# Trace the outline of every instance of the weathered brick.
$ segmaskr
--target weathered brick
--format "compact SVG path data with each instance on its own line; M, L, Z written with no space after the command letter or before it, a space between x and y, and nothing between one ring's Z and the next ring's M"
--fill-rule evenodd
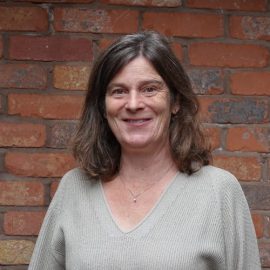
M54 27L56 31L79 32L106 33L129 33L138 31L138 12L129 10L100 10L86 9L64 8L55 8L54 13Z
M221 132L220 128L214 127L205 127L204 129L205 135L209 141L210 145L212 150L219 148L221 144Z
M179 60L182 60L183 58L183 50L181 44L177 43L173 42L175 43L172 43L171 47L173 51Z
M71 140L76 131L77 123L71 122L64 122L60 123L57 123L52 126L50 130L50 133L48 145L49 147L58 148L67 148L71 142Z
M92 42L85 38L74 37L52 36L45 37L31 36L11 36L10 39L9 55L10 59L25 60L57 61L92 61Z
M131 0L103 0L103 2L107 4L120 5L140 6L157 7L178 7L182 5L182 1L180 0L135 0L137 1Z
M229 171L233 174L235 175L238 180L247 181L259 181L261 177L261 165L257 157L243 157L233 156L215 155L213 159L213 164L218 167L222 168Z
M13 182L3 181L1 182L0 183L0 205L5 205L28 206L37 206L44 205L44 187L41 183L33 182Z
M19 7L13 6L5 7L1 6L0 9L0 31L39 31L37 32L44 31L48 31L48 14L46 10L42 8L38 7Z
M231 67L262 67L266 66L269 62L269 53L268 49L264 47L259 45L247 44L229 44L213 42L202 43L200 42L198 43L194 43L189 46L189 52L190 62L192 65L203 66Z
M268 163L268 180L270 180L270 158L269 156Z
M4 230L5 234L10 235L38 235L41 226L45 215L45 211L40 212L25 212L11 211L13 212L8 212L4 214Z
M0 37L0 60L2 58L3 54L3 40L1 35Z
M230 35L235 38L246 39L255 39L270 40L270 18L268 17L243 16L233 16L230 18L230 22L229 26L230 30Z
M30 261L31 256L34 249L34 244L32 241L24 240L0 240L0 265L21 265L28 264Z
M256 233L257 238L262 238L263 236L263 229L264 231L263 222L263 216L259 214L252 214L252 218Z
M0 94L0 111L1 113L3 108L2 101L2 96Z
M261 260L262 267L270 267L270 245L269 243L265 243L261 242L263 243L259 243L259 248Z
M53 95L19 94L10 94L8 97L8 113L12 115L18 114L22 116L40 117L48 119L78 119L80 115L84 98L83 96L59 95Z
M242 185L242 187L246 196L248 202L251 209L254 210L270 210L270 187L265 185L252 185L244 184L246 185Z
M71 154L67 153L34 153L12 152L8 152L5 157L5 165L7 170L12 173L16 175L26 176L41 177L60 177L64 175L68 171L76 166L75 161Z
M58 186L59 186L59 182L54 182L51 184L50 193L51 198L53 198L54 195L57 190Z
M264 71L258 72L250 71L248 72L240 72L234 73L230 75L231 91L233 94L242 95L269 95L270 97L270 72L268 71Z
M264 215L264 221L263 219L264 225L264 235L267 239L268 238L270 237L270 218L269 213L268 213Z
M264 127L256 127L252 126L248 127L246 126L244 127L237 127L229 128L228 130L226 143L227 147L227 150L232 151L246 151L265 152L269 152L270 150L270 128Z
M218 37L223 36L224 28L223 23L223 17L219 15L207 14L183 13L167 13L145 12L143 19L143 29L149 29L156 30L166 35L171 36L197 37L209 38L210 37Z
M0 87L7 88L19 88L44 89L47 84L47 75L45 70L42 66L30 64L0 64Z
M224 92L223 81L223 74L221 71L217 70L210 70L194 69L190 69L192 70L188 70L188 74L191 80L193 89L197 94L220 94Z
M17 0L17 2L35 2L39 3L39 2L43 3L41 2L57 3L77 3L75 4L82 3L90 3L94 1L95 0Z
M46 133L45 126L43 125L38 124L20 123L16 123L0 122L0 147L8 147L12 146L19 147L40 147L44 145L45 143L46 137Z
M265 11L267 8L267 0L255 0L257 1L251 0L214 0L216 1L210 0L188 0L186 4L188 7L197 8L221 9L235 10L254 11Z
M203 120L207 122L222 123L235 123L233 124L242 123L264 123L269 122L269 105L268 101L263 99L247 98L233 98L199 97L200 105L200 112Z
M53 76L53 83L55 88L66 90L87 90L88 83L90 72L90 66L80 66L62 65L58 65L54 67Z
M99 40L99 47L100 51L102 51L109 47L115 40L107 39L103 39Z

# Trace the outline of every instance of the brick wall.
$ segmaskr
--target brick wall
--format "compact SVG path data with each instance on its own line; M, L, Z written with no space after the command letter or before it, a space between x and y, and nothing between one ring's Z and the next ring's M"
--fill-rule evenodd
M262 264L265 269L270 269L270 78L270 1L264 0L108 0L99 1L87 0L31 0L2 1L0 3L0 215L0 268L4 270L26 269L47 207L57 187L60 177L68 170L76 166L69 150L69 140L75 128L81 109L92 61L101 50L117 37L123 34L145 29L156 29L172 38L174 50L187 69L200 100L202 117L207 127L208 134L212 138L214 153L214 164L227 169L237 176L243 187L253 214L253 218L260 247Z

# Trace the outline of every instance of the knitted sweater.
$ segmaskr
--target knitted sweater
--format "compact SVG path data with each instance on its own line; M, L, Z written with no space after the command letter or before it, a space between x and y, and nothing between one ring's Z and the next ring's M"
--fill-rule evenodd
M238 182L230 173L212 166L206 166L190 176L179 173L163 193L160 199L149 213L136 227L129 231L122 231L114 220L107 203L101 185L100 181L91 181L81 169L75 169L67 173L63 178L50 206L40 232L30 264L29 270L58 270L62 269L73 270L139 269L156 270L162 269L187 270L261 270L256 238L248 206L241 188Z

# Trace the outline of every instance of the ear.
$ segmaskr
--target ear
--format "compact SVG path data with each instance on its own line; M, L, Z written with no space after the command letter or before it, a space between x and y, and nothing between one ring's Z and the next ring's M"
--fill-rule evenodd
M172 106L171 111L171 112L173 115L177 114L180 109L180 105L177 103L176 103Z

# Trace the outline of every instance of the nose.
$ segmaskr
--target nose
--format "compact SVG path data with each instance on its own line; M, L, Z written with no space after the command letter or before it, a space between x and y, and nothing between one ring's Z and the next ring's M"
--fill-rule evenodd
M134 112L143 108L144 107L144 103L142 98L139 92L135 90L131 90L133 91L130 91L128 97L127 95L127 99L125 107L128 110Z

